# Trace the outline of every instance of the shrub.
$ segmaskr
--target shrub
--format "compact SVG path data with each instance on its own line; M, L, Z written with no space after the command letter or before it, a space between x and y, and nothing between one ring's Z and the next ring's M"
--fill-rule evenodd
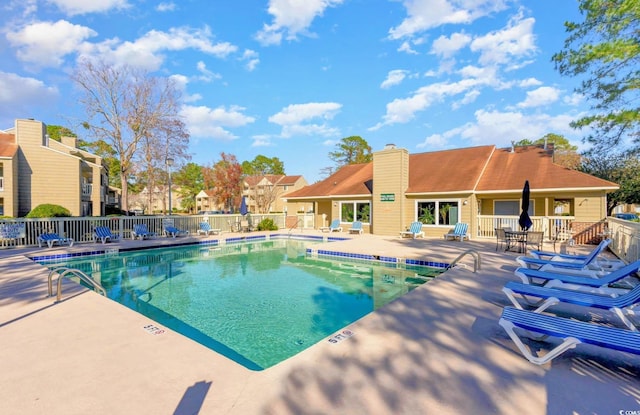
M43 204L37 206L29 212L26 216L26 218L39 218L62 217L70 217L72 216L69 210L63 207L58 205L48 204Z
M257 227L257 230L262 231L262 230L266 230L271 231L278 230L278 227L273 220L274 219L268 218L266 218L259 222L259 223Z

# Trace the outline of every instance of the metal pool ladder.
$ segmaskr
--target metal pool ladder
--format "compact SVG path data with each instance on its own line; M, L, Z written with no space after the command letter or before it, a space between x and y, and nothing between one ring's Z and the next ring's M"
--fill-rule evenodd
M481 269L481 257L479 252L475 250L471 249L469 249L460 254L452 263L448 265L446 269L450 269L454 267L459 261L461 259L467 255L471 255L474 259L474 267L473 271L474 273Z
M52 278L56 272L59 276L57 282L57 295L56 302L60 302L62 293L61 290L63 277L77 277L90 286L101 295L106 296L106 291L102 285L83 272L81 270L67 267L60 267L51 270L48 276L48 295L49 297L53 296L53 287Z

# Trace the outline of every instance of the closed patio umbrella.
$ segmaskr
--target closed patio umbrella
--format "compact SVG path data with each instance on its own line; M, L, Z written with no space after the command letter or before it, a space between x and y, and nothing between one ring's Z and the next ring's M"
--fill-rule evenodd
M528 180L526 180L524 186L522 194L522 210L521 214L519 218L519 225L523 231L527 231L532 225L532 221L528 213L530 201L530 188Z
M241 202L240 209L240 213L243 217L244 216L248 213L248 210L246 202L246 198L247 197L243 196Z

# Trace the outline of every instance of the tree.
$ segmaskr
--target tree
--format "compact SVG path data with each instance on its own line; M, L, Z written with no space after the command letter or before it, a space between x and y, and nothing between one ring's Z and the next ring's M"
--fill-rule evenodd
M116 153L112 146L104 140L98 140L91 142L79 140L78 147L90 152L101 157L103 160L104 164L108 171L109 185L120 188L121 184L120 167L120 162L116 155Z
M242 192L242 168L234 155L228 154L221 152L221 160L214 164L212 168L204 170L204 181L207 188L211 188L214 194L217 203L223 204L227 209L232 210L234 201L239 198Z
M204 181L203 168L197 164L190 162L172 176L174 182L178 188L178 193L181 199L181 203L182 207L190 212L195 211L196 201L196 195L203 189Z
M269 158L263 155L258 155L251 161L244 161L242 164L242 170L245 175L252 176L277 175L285 175L284 163L277 157Z
M80 124L88 130L95 140L102 140L112 147L119 162L120 181L122 192L122 209L128 210L128 176L136 171L136 163L142 156L138 153L142 140L151 137L167 138L162 134L172 131L182 137L188 136L178 116L180 95L173 82L167 78L153 77L148 73L126 65L116 67L102 62L93 62L87 58L80 61L71 78L81 90L79 101L84 107L87 118ZM177 135L172 135L170 141Z
M336 146L338 148L334 151L329 153L329 158L333 160L337 165L339 167L350 164L367 163L372 161L372 148L361 136L351 136L342 139Z
M269 176L252 176L253 182L250 187L251 195L251 199L253 199L257 213L269 213L273 204L277 199L280 194L280 190L272 181L278 178L277 177Z
M552 144L554 151L554 162L559 165L572 169L578 169L581 162L581 156L577 153L578 147L573 145L562 135L551 133L549 133L538 139L533 141L526 139L521 140L513 144L517 146L537 145Z
M166 190L168 187L168 169L173 169L181 164L181 161L190 159L188 152L188 147L189 137L185 130L184 123L180 120L173 120L157 130L156 134L144 136L140 144L140 148L142 156L141 163L138 163L137 167L144 171L146 179L146 185L149 190L148 195L148 210L152 212L153 198L154 194L153 190L161 183ZM170 157L173 161L173 166L169 166L167 161ZM168 196L168 192L162 191L164 201ZM168 202L163 205L168 206Z
M638 34L640 30L640 2L636 0L580 0L579 10L586 17L582 23L566 22L565 26L568 36L565 41L563 50L553 55L552 59L558 71L563 75L571 77L587 76L575 91L586 96L591 105L592 113L572 122L572 127L579 129L589 127L589 134L585 140L605 149L625 142L629 138L637 145L640 140L640 112L638 107L640 84L640 45Z
M610 215L615 207L621 204L635 204L640 203L640 160L637 153L619 152L612 152L610 151L605 153L601 152L591 152L589 157L585 157L580 169L582 171L600 178L617 183L621 188L607 196L607 214Z
M68 137L72 137L76 138L78 136L72 131L66 127L55 125L47 125L46 128L47 135L49 135L49 138L53 139L57 141L61 141L62 136Z

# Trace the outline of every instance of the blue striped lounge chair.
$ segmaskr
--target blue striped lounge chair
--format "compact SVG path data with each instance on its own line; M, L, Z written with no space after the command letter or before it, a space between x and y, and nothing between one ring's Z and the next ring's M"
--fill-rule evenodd
M350 233L363 234L363 229L362 225L363 225L361 221L354 221L352 225L348 232Z
M499 323L507 333L524 357L534 364L541 365L552 360L566 351L575 347L582 343L589 344L613 350L635 354L640 354L640 332L545 314L511 307L504 307ZM522 330L527 335L538 341L549 336L565 339L543 356L535 355L525 344L515 330Z
M519 301L516 297L518 294L527 303L536 307L534 311L540 313L559 303L564 303L587 307L609 310L618 316L623 323L631 330L637 331L637 327L631 319L630 315L634 315L634 308L640 305L640 283L632 289L616 297L564 289L543 287L511 281L504 286L502 290L510 300L516 308L524 309ZM539 301L531 303L530 297L540 298Z
M403 237L411 237L414 239L420 237L424 238L424 231L422 231L422 222L418 221L414 222L412 222L408 229L408 230L400 232L400 236Z
M568 272L577 270L579 271L591 269L598 271L603 271L612 270L625 265L623 261L617 260L602 259L599 257L612 240L605 239L586 256L573 258L569 256L555 257L548 259L544 259L536 257L522 256L518 256L516 259L520 266L545 271Z
M536 270L525 268L517 268L514 273L520 279L523 284L528 284L541 285L549 288L556 287L565 288L596 293L609 294L620 292L619 288L611 287L614 285L622 285L627 277L636 275L640 269L640 260L638 260L615 270L595 277L590 273L579 274L577 275ZM627 290L632 287L628 286L622 288Z
M154 232L150 232L148 229L146 224L134 224L133 230L131 234L132 235L132 239L140 239L140 240L152 238L156 237L158 235Z
M114 242L118 240L119 236L112 233L110 228L106 226L97 226L94 230L93 239L95 244L99 240L103 244L110 242Z
M210 224L207 222L201 222L199 225L198 234L202 234L206 236L210 234L216 235L221 233L221 229L213 228L211 228Z
M166 237L171 237L175 238L178 236L184 236L189 235L189 231L180 229L174 226L173 226L168 225L164 226L164 232Z
M69 247L72 247L74 243L74 239L60 236L56 233L44 233L38 236L38 244L40 248L44 242L49 248L52 248L56 243L61 246L64 245L69 245Z
M454 226L455 227L443 236L445 240L453 239L454 240L459 239L462 243L465 239L469 240L469 236L467 232L468 230L468 224L466 223L459 222Z

